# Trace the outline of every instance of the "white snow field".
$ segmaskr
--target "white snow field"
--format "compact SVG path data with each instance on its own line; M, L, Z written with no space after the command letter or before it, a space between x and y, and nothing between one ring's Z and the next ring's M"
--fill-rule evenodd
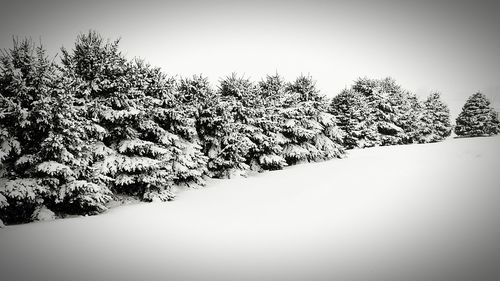
M269 172L245 178L226 180L211 180L206 188L185 190L179 193L176 201L165 203L137 204L114 208L103 215L11 226L0 230L0 279L4 281L17 280L37 281L144 280L274 280L386 280L471 281L500 280L500 137L453 139L434 144L383 147L351 151L346 159L299 165L281 171Z

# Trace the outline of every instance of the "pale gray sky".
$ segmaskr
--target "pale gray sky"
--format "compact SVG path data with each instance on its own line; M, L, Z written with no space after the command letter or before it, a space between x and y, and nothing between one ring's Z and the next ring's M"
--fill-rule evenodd
M432 90L439 90L450 105L453 115L457 113L467 97L477 91L482 91L492 99L497 107L500 103L500 1L352 1L188 1L83 1L79 0L29 1L18 0L0 4L0 48L10 48L12 36L40 38L51 54L56 54L61 46L71 48L78 33L94 29L111 38L122 38L121 47L128 57L141 57L172 75L178 74L183 76L202 73L214 81L235 71L256 80L277 71L290 80L302 73L313 75L323 94L334 96L359 76L378 78L392 76L406 88L422 96L426 95Z

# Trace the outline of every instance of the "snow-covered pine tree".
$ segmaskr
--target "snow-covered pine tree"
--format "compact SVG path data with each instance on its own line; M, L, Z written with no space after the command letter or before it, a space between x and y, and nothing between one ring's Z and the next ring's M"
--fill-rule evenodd
M106 204L111 198L111 192L107 186L97 179L91 166L96 160L93 149L95 129L85 115L85 105L77 98L78 90L70 77L62 74L57 81L57 85L52 93L51 113L52 119L50 132L41 144L39 159L44 160L36 168L36 174L44 185L49 186L57 192L52 193L49 208L62 213L79 214L96 214L107 209Z
M304 76L306 75L301 75L293 82L286 85L286 90L289 94L287 101L290 102L297 102L320 101L324 101L324 96L319 95L319 91L316 86L316 83L310 75Z
M468 98L456 120L455 132L457 136L467 137L482 136L489 136L498 134L500 130L498 115L494 108L491 107L489 99L482 93L478 92Z
M29 39L19 42L14 40L14 48L3 53L1 58L2 70L0 75L2 112L0 119L2 141L0 187L0 210L3 206L2 218L9 223L23 222L37 219L37 211L47 208L42 205L65 212L87 213L105 210L104 204L107 200L109 191L88 181L89 175L85 173L87 160L84 140L85 136L83 120L77 113L69 83L60 75L52 61L48 59L42 46L35 46ZM70 203L63 206L61 202Z
M330 105L329 111L337 120L337 125L346 133L343 140L343 145L348 149L359 147L359 148L372 147L380 144L379 134L378 134L374 118L370 113L370 108L366 100L365 96L351 89L346 89L334 97Z
M395 124L403 129L403 134L401 139L400 144L409 144L418 142L419 138L419 134L420 118L424 109L422 104L416 95L405 90L401 92L399 107L397 107L396 113L399 118L395 118Z
M87 118L93 121L92 125L100 135L96 139L101 141L94 144L93 152L98 161L92 165L96 178L111 187L114 192L137 196L146 201L159 200L166 201L174 198L173 187L175 177L171 166L172 151L169 147L171 143L171 139L177 137L166 133L166 137L158 140L156 135L150 135L152 130L159 129L151 121L150 109L155 107L154 100L146 95L146 91L153 87L155 92L163 90L156 80L146 77L139 71L123 56L118 47L119 41L105 41L97 32L91 31L78 37L72 52L63 49L63 68L67 76L74 78L74 83L79 85L79 97L86 106Z
M288 165L284 153L284 148L291 140L287 138L283 135L283 130L284 120L282 112L287 98L286 90L287 84L285 80L277 73L273 75L268 75L258 83L258 98L262 103L264 112L258 122L260 127L266 137L261 148L261 155L259 158L259 165L265 169L274 170L280 169Z
M423 109L421 113L421 119L418 132L418 142L421 143L436 142L441 141L448 137L451 133L452 127L450 119L450 114L448 106L441 99L440 93L434 92L429 95L423 104Z
M178 88L179 94L187 99L195 100L198 104L198 108L196 124L198 134L202 143L204 154L208 156L208 168L210 176L222 178L245 174L249 167L246 163L246 157L250 149L254 145L247 135L244 131L244 125L236 120L238 114L243 114L242 107L235 95L223 95L221 91L213 91L210 86L207 79L201 76L195 76L191 78L182 79ZM246 95L246 93L238 93L242 95Z
M371 79L367 77L361 77L354 81L354 83L351 88L356 92L360 93L368 98L369 98L369 102L373 102L377 97L377 93L376 89L379 87L380 81L380 80L375 79Z
M202 153L199 139L196 131L195 106L186 100L180 100L177 91L177 83L175 79L169 78L163 74L159 68L154 68L140 60L135 60L132 65L132 71L134 79L132 86L144 93L146 102L145 110L149 111L149 118L139 125L139 130L143 136L153 142L160 143L170 150L171 155L167 162L170 170L172 171L174 183L178 185L205 185L204 177L207 173L207 158Z
M362 94L366 99L371 110L370 114L374 117L382 145L386 145L405 144L415 142L417 138L417 132L421 107L420 103L415 95L403 89L391 78L387 78L379 80L364 78L360 78L353 84L352 89Z
M277 108L282 107L284 102L286 99L286 90L287 84L283 77L281 77L277 72L273 75L267 75L265 79L261 80L258 84L260 96L267 101L266 107L272 107Z
M255 164L256 152L259 151L258 144L263 137L262 130L255 126L255 119L259 111L258 102L255 98L257 92L257 88L248 78L240 77L235 73L232 74L220 80L217 92L223 101L229 104L231 108L230 111L235 132L231 133L237 135L244 145L242 146L248 149L241 152L244 159L244 164L250 169L249 163Z
M342 157L344 154L344 149L341 144L345 133L336 125L336 120L334 116L326 112L328 107L326 98L320 96L314 81L310 76L299 76L293 83L289 83L286 87L286 97L283 108L281 110L282 126L282 133L288 141L284 145L283 155L289 164L294 164L305 161L316 161Z
M249 150L245 156L246 162L252 170L260 171L265 170L273 170L280 169L286 165L285 159L279 155L282 149L276 139L277 133L277 127L273 126L274 122L271 115L271 109L266 106L272 106L268 99L262 96L259 87L247 78L241 77L234 73L220 81L219 92L222 96L232 99L233 106L234 122L237 123L241 134L245 136L245 140L250 140L249 146Z
M52 118L50 114L50 97L56 73L54 66L46 56L42 46L36 46L31 40L25 39L20 41L15 39L12 49L2 51L0 58L0 143L0 217L6 224L30 221L35 209L45 203L48 194L52 192L48 186L40 184L36 174L36 165L40 163L39 155L40 145L47 136L51 128Z

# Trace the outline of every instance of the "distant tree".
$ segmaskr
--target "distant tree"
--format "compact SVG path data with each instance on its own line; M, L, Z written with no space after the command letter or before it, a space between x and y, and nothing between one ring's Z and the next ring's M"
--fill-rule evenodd
M459 136L467 137L496 135L500 132L498 115L496 111L491 107L490 102L484 94L479 92L469 97L456 120L455 133Z
M450 119L450 114L448 106L442 101L440 94L436 92L430 94L423 104L423 109L421 117L421 122L419 128L419 143L436 142L441 141L448 137L451 133L452 127Z

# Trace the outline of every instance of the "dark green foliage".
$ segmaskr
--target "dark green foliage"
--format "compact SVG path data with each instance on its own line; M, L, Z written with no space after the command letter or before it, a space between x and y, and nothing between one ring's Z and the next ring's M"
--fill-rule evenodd
M484 94L478 92L470 97L468 99L463 107L461 112L456 120L455 132L457 136L469 137L480 136L489 136L498 134L500 130L499 124L498 113L491 107L490 102Z

